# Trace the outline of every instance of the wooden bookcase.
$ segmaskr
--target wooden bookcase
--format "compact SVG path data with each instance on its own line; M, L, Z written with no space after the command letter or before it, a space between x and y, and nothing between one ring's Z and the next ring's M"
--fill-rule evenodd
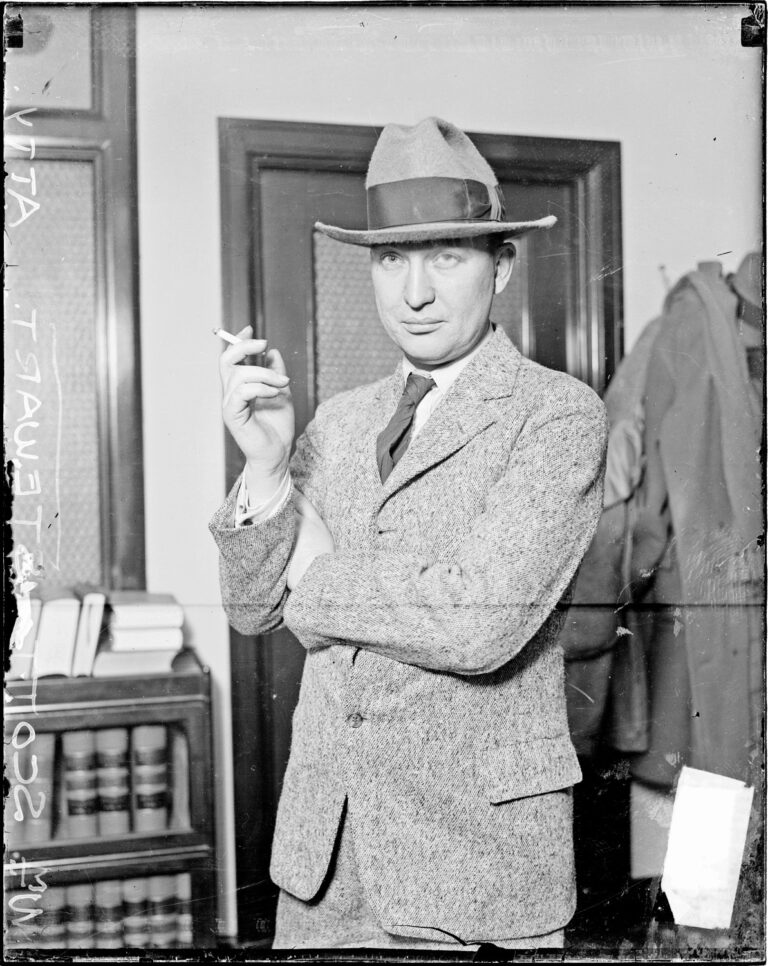
M184 730L188 741L190 829L71 839L52 839L47 842L23 845L6 852L4 869L6 889L22 888L21 866L28 881L37 873L57 885L96 880L190 873L192 887L193 935L195 949L216 945L216 860L215 853L210 678L207 670L202 669L160 675L111 678L52 678L37 681L34 701L31 696L31 681L6 682L6 735L11 735L19 721L27 721L38 733L155 724L172 724Z

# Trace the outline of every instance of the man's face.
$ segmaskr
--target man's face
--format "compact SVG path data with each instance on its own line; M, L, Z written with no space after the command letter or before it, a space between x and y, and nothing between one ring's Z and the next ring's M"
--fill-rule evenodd
M506 247L494 253L485 238L413 244L372 246L371 251L372 282L378 311L386 332L414 365L427 370L458 359L475 347L487 331L492 296L504 288L511 272L514 251Z

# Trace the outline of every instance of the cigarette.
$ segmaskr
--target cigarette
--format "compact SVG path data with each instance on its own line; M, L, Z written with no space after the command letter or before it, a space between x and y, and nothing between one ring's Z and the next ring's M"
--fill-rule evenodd
M221 328L217 328L212 330L215 335L230 344L235 345L243 341L238 337Z

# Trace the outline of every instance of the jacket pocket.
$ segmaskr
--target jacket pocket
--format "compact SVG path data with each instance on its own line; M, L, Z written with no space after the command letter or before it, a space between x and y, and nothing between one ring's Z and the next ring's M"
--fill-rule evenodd
M494 804L555 791L569 787L580 781L582 774L570 736L568 732L552 737L539 737L525 741L513 742L493 749L486 760L485 774L486 788L490 802Z

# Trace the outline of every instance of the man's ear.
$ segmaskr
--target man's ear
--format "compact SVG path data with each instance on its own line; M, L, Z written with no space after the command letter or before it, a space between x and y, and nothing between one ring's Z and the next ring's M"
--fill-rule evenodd
M513 244L509 242L504 242L498 250L496 254L495 275L495 294L501 293L506 286L511 276L516 256L516 250Z

